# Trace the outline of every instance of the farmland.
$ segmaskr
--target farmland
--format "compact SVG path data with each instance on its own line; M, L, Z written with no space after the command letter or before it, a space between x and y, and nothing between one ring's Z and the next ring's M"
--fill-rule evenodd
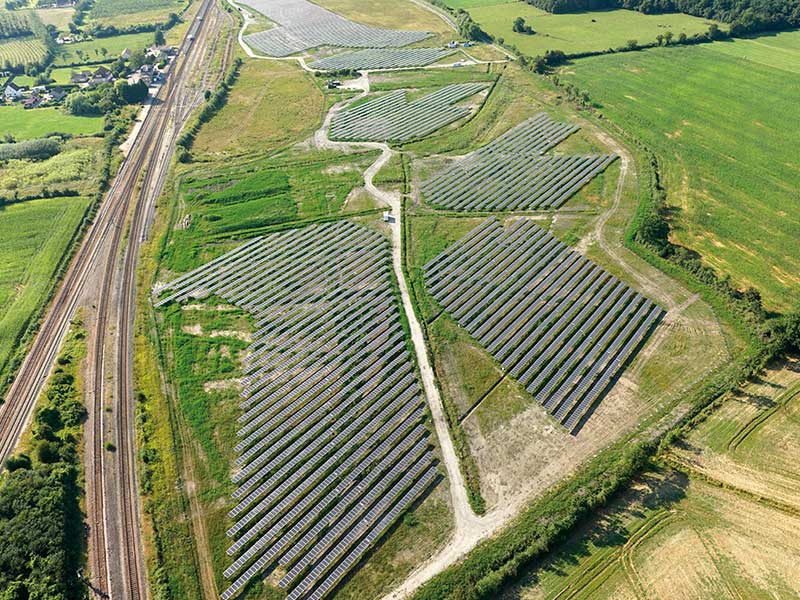
M0 107L0 118L3 122L3 133L12 135L18 140L29 139L41 137L53 132L61 132L77 136L98 134L102 132L103 124L103 117L81 117L68 115L56 108L41 108L34 111L26 110L20 105Z
M800 387L796 356L771 366L759 380L724 398L719 409L669 452L668 461L672 466L648 474L633 485L630 491L580 529L549 558L534 565L500 596L501 600L557 597L568 590L574 598L620 598L646 592L649 598L674 598L676 588L682 598L731 598L743 593L748 598L795 597L799 594L796 557L800 549L795 534L800 497L797 493L798 472L796 432Z
M83 216L88 204L88 199L71 197L36 200L5 205L0 213L0 255L5 256L0 273L0 373L5 377L8 373L9 361L20 347L19 339L28 326L31 318L39 311L53 284L56 271ZM26 232L24 236L18 234L22 231Z
M636 40L640 43L654 43L657 35L670 31L677 37L681 32L690 35L707 31L711 21L678 13L650 15L624 9L572 14L551 14L522 2L479 6L468 9L473 18L488 33L519 49L522 53L532 56L543 54L548 50L560 50L568 54L598 52L623 46L630 40ZM518 17L523 17L528 24L537 32L532 36L512 31L513 22Z
M697 251L709 265L732 276L736 285L757 287L769 308L788 309L800 290L800 256L796 251L800 228L800 213L796 200L800 171L792 157L800 125L795 118L796 91L800 81L795 65L800 61L799 33L793 32L752 40L738 40L692 48L670 48L630 54L588 58L564 69L563 77L589 93L605 115L648 144L662 158L675 241ZM663 94L659 81L681 81ZM770 103L760 102L765 89L770 89ZM772 47L772 63L763 49Z
M99 19L117 17L136 13L157 11L172 12L179 13L186 4L185 0L97 0L94 4L90 13L90 18Z
M65 8L56 8L38 9L34 12L45 25L52 25L62 32L68 30L68 24L72 19L74 12L74 7L67 7Z
M38 62L45 56L46 49L42 41L37 38L32 36L8 39L0 39L0 66L11 65L9 66L25 65Z

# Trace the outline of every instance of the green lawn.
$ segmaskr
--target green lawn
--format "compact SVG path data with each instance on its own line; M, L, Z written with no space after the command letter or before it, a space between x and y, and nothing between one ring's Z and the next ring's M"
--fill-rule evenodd
M18 347L18 338L24 331L30 318L37 312L51 287L54 273L88 205L88 199L72 197L37 200L7 205L0 209L0 374L7 375L8 361Z
M139 33L102 38L97 38L93 40L64 46L53 63L57 66L74 64L83 62L78 56L77 51L83 52L85 60L93 61L105 58L112 60L118 57L126 48L132 50L145 49L154 43L154 33ZM102 47L107 50L106 58L102 54Z
M37 138L52 132L61 132L77 136L84 135L93 135L101 133L103 128L103 117L80 117L69 115L56 108L42 108L30 110L26 110L19 104L11 106L0 106L0 120L3 124L2 133L12 135L18 140Z
M732 276L737 284L757 286L770 309L789 309L800 296L800 207L800 156L797 144L800 128L797 109L797 91L800 87L800 31L756 39L724 42L694 47L667 48L584 59L565 69L563 77L589 92L592 99L602 105L602 113L653 148L663 160L669 201L675 207L674 232L677 241L700 253L709 264Z
M628 40L636 40L640 43L654 42L657 35L672 31L676 38L682 31L688 35L707 31L711 21L678 13L654 15L646 15L637 11L617 10L561 14L551 14L521 2L477 6L468 11L487 33L514 46L521 52L531 56L543 54L547 50L561 50L569 54L601 51L626 45ZM511 31L515 19L521 16L537 33L532 36Z

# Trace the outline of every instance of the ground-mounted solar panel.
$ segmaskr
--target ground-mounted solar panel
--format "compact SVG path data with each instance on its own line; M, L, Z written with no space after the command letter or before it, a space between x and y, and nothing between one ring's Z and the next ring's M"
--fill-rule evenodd
M377 232L346 221L274 234L253 240L158 289L156 305L214 295L248 311L257 325L244 367L236 460L232 477L235 484L228 534L232 541L228 554L234 559L224 574L232 583L220 596L225 600L239 596L250 580L281 567L286 571L280 582L291 598L321 598L330 593L406 509L430 489L437 477L424 420L424 403L401 323L397 299L391 283L390 249L387 240Z
M449 210L464 211L543 210L559 208L573 195L615 160L616 156L600 154L572 155L546 154L551 149L576 131L579 127L555 121L543 112L506 132L494 141L459 160L421 184L421 193L432 205Z
M430 294L464 328L566 428L574 432L582 425L663 316L662 309L558 240L528 219L518 219L506 227L497 218L490 218L425 266L425 283Z
M260 13L278 25L264 31L244 36L244 41L253 49L271 56L283 57L321 46L328 46L358 48L383 48L400 47L424 40L432 34L426 32L393 30L373 27L357 23L306 0L240 0L241 3Z
M425 136L470 114L469 107L457 105L461 101L487 88L488 83L472 82L446 86L409 102L406 90L396 90L335 114L331 122L330 138L334 140L367 141L404 141Z
M425 66L434 63L456 51L445 48L428 48L390 49L368 49L352 52L341 53L311 62L308 66L314 69L331 71L344 70L360 70L393 69Z

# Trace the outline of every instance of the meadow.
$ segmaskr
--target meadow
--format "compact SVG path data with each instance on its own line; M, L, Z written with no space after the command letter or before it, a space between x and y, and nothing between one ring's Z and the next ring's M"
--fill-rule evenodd
M73 197L35 200L2 206L0 210L0 256L5 257L0 267L0 373L4 377L8 375L9 361L20 348L19 339L46 298L52 286L55 273L84 214L89 202L86 198Z
M90 13L90 18L102 18L117 17L123 15L160 10L177 13L184 8L186 4L185 0L98 0L94 5Z
M626 45L629 40L636 40L640 43L654 43L657 35L671 31L676 37L682 32L690 35L707 31L711 21L679 13L648 15L635 11L627 10L591 11L567 14L552 14L521 2L503 4L481 5L469 9L471 16L488 33L496 38L503 38L506 44L512 45L525 55L534 56L543 54L548 50L560 50L568 54L597 52ZM537 32L532 35L517 33L512 30L513 22L517 17L521 17Z
M81 117L69 115L54 107L31 110L25 110L20 103L12 106L0 106L0 120L3 124L2 134L9 134L15 137L17 141L41 137L53 132L60 132L75 136L94 135L102 133L104 117Z
M37 62L45 56L46 49L42 41L32 36L17 38L6 40L0 40L0 69L6 65L17 66Z
M85 60L94 61L99 61L105 58L112 60L119 56L126 48L132 50L143 50L154 43L154 33L146 33L129 34L91 40L63 46L54 61L54 66L66 66L74 64L82 64ZM79 57L77 51L82 51L84 57L83 61ZM103 57L101 49L106 48L107 56Z
M324 104L323 95L315 78L303 72L293 64L277 61L245 61L241 68L238 81L231 92L223 109L209 122L202 127L193 145L193 154L213 158L269 152L311 134L321 121Z
M88 137L75 138L64 143L60 153L46 160L39 161L23 160L10 160L0 165L0 197L10 198L17 194L27 196L41 195L46 191L57 190L61 192L68 190L87 196L97 191L102 162L103 138Z
M562 78L587 91L604 115L652 148L660 157L672 215L673 240L698 252L708 264L732 276L736 285L757 287L770 309L784 310L792 308L800 294L800 255L796 241L800 238L800 205L796 202L800 178L797 145L800 123L796 117L797 90L800 86L800 31L754 39L742 39L692 47L667 48L582 59L562 70ZM769 90L769 102L764 101L765 90Z
M35 13L45 25L52 25L63 32L68 30L68 25L71 21L74 13L74 7L66 7L64 8L58 8L36 9Z

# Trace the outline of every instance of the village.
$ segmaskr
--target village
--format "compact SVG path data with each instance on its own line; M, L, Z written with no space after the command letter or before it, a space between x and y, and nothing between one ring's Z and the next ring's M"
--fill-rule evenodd
M142 84L148 88L148 93L152 92L150 88L161 84L165 78L168 68L178 54L178 50L175 46L155 44L143 51L132 51L128 48L124 49L111 65L87 66L79 70L75 68L71 69L68 84L39 84L30 86L16 83L17 76L9 71L0 71L0 79L6 81L3 85L2 102L8 104L21 103L24 109L59 106L71 91L96 88L103 85L123 81L132 86ZM59 38L59 44L69 44L75 40L69 38Z

